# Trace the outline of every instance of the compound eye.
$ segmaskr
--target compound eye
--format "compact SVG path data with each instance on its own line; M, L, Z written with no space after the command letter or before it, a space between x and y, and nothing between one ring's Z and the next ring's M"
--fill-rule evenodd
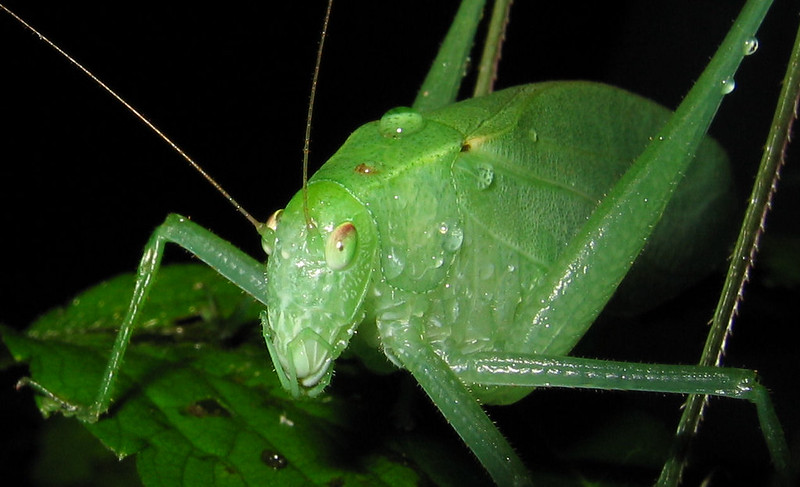
M263 249L268 256L272 254L274 248L277 226L284 210L283 209L279 209L272 214L268 219L263 230L261 243Z
M335 271L344 269L352 262L356 250L358 238L356 228L352 222L346 222L337 226L328 237L325 247L325 256L327 264L330 269Z

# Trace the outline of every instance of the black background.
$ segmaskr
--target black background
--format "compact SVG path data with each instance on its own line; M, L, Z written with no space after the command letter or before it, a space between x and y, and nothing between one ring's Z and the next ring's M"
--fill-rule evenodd
M0 13L0 225L2 252L0 322L18 328L101 279L135 269L148 234L170 212L183 213L261 259L258 237L241 217L171 150L89 80L7 16ZM249 210L262 220L285 203L301 184L300 164L308 93L324 7L323 2L225 2L224 6L187 8L168 2L47 2L28 0L5 3L90 69L173 138ZM592 79L620 86L674 108L702 70L736 14L739 2L686 1L664 2L535 2L519 1L515 6L499 76L498 87L554 79ZM335 4L316 103L312 140L312 167L318 167L359 124L378 118L388 107L410 104L458 2L384 2L347 0ZM738 179L745 188L757 163L797 21L797 2L780 2L761 30L759 52L746 60L712 130L731 154ZM750 338L732 342L731 361L764 370L772 366L758 360L758 354L777 355L775 342L787 342L789 330L769 327L769 322L741 334ZM793 221L797 198L785 193L775 204L780 211L770 223L770 232L796 231ZM796 373L780 368L772 376L796 377ZM13 379L0 383L4 402ZM797 168L789 166L785 178L796 181ZM15 393L8 401L27 402L29 397ZM691 342L690 356L697 356L700 344ZM776 395L788 393L775 378ZM796 367L789 358L776 366ZM167 255L179 259L183 252L171 250ZM658 345L649 343L638 348L645 351ZM756 424L748 409L743 416Z

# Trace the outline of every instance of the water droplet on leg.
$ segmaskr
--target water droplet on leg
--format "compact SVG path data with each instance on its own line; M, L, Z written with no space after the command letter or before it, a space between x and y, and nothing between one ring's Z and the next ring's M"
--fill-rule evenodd
M758 40L755 38L750 38L745 41L744 46L744 55L747 56L752 54L756 52L758 48Z
M735 81L731 78L729 78L721 81L721 91L723 95L726 95L732 92L735 88Z

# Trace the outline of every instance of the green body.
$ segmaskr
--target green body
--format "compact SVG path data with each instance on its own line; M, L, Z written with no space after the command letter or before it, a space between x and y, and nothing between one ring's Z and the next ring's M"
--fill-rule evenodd
M323 260L293 253L307 235L300 192L281 215L276 248L269 261L270 291L286 298L268 302L277 348L311 328L331 345L331 360L337 358L358 326L356 350L375 364L374 350L383 349L376 321L407 321L416 315L425 321L425 338L442 357L480 352L504 352L567 355L592 323L564 323L559 332L531 329L537 303L531 302L534 289L597 205L664 124L671 113L655 103L619 89L595 83L555 82L511 88L421 115L423 122L397 135L375 122L361 126L309 181L309 210L317 227L329 229L360 214L359 243L354 263L343 271L328 270ZM671 209L652 238L637 280L622 299L644 308L666 298L722 261L732 203L728 160L715 141L706 138L685 181L669 205ZM473 389L484 403L509 403L529 392L514 388ZM318 193L315 188L333 183L347 194L346 203L334 202L329 190ZM304 295L312 298L294 306ZM341 206L340 214L330 208Z

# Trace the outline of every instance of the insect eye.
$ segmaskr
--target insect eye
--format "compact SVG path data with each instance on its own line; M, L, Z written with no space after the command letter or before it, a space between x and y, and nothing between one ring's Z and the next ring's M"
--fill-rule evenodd
M262 247L267 255L271 255L274 249L277 226L283 212L283 208L274 212L268 219L262 232Z
M325 256L328 267L333 270L340 270L344 269L350 264L354 257L357 245L357 232L355 227L352 222L346 222L337 226L329 236L325 246Z

